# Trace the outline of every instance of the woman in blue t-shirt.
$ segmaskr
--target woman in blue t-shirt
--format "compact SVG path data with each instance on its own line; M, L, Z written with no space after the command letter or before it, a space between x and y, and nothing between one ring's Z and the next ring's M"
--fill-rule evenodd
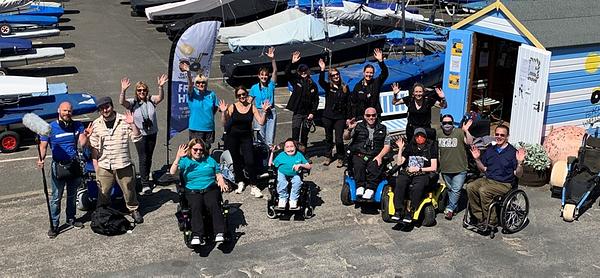
M291 178L291 182L292 186L289 198L289 209L297 209L299 194L302 183L299 173L301 169L310 170L312 167L302 153L297 150L296 142L292 138L288 138L284 143L284 151L282 152L273 160L273 151L271 152L269 165L273 165L278 168L278 184L277 189L279 197L278 204L278 208L285 208L288 200L288 194L287 190L288 178Z
M220 203L221 197L221 192L227 191L228 187L220 171L219 165L213 158L208 155L208 149L202 139L196 138L190 140L188 144L180 144L175 160L171 166L170 173L174 176L178 170L181 172L181 181L185 186L185 196L191 208L192 220L191 218L192 230L192 236L191 245L202 245L205 230L202 215L203 207L205 207L211 217L215 234L215 242L220 242L224 241L225 226L224 219Z

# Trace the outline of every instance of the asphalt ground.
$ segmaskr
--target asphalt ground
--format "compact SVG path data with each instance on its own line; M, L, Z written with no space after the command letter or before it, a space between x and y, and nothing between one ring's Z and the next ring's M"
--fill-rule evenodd
M600 274L600 265L597 261L600 245L597 240L599 209L595 205L574 223L565 223L559 216L560 200L550 198L549 187L525 188L530 200L529 225L518 234L498 234L493 240L463 228L460 220L462 212L452 221L447 221L439 214L437 226L401 229L393 224L383 223L375 210L342 206L339 199L343 169L321 166L322 157L314 157L315 168L305 180L314 186L316 195L315 217L307 220L271 220L266 217L266 198L256 199L247 192L223 196L236 207L231 210L230 226L235 228L235 241L217 246L210 245L195 251L184 246L174 215L177 199L173 186L157 187L152 195L140 197L145 221L130 233L110 238L93 233L89 227L89 215L78 212L87 226L82 230L65 229L54 241L46 237L48 226L47 213L39 169L35 169L36 149L31 145L16 153L0 155L0 254L0 277L124 276L141 277L155 276L208 277L316 277L404 277L591 277ZM14 69L14 74L47 76L51 82L67 82L71 92L86 91L98 96L109 95L117 99L120 77L127 75L134 81L146 79L154 90L156 76L167 71L170 42L142 19L129 17L129 6L111 1L73 1L65 3L69 21L62 24L63 32L57 37L35 40L44 44L61 44L67 47L65 59L25 69ZM221 80L216 53L209 88L228 101L233 99L232 89ZM280 109L277 137L280 141L290 134L290 113ZM155 152L154 169L165 164L164 127ZM166 102L158 107L159 122L166 123L166 109ZM285 90L277 90L276 102L281 105L287 100ZM188 135L184 132L172 140L173 146L184 142ZM317 143L324 138L319 128L309 141Z

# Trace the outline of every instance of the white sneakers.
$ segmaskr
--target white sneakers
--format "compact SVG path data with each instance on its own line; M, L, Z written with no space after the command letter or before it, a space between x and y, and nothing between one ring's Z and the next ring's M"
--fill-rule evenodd
M371 199L374 193L375 192L371 189L366 189L368 190L365 190L363 195L362 196L363 199Z
M255 186L252 186L251 189L251 195L252 195L257 198L259 198L263 197L263 195L261 191Z
M224 239L224 234L222 233L217 233L215 237L215 242L222 242L226 239Z
M196 236L194 236L191 241L190 244L193 245L200 245L201 243L200 237Z
M278 207L280 209L285 209L287 203L287 199L279 199L278 204L277 208Z
M289 209L292 210L298 209L297 200L290 200L289 203Z
M363 195L365 191L364 187L358 187L356 191L356 196L361 196Z
M245 186L244 182L240 181L241 182L238 182L237 186L238 186L236 190L235 191L236 194L241 194L244 190Z

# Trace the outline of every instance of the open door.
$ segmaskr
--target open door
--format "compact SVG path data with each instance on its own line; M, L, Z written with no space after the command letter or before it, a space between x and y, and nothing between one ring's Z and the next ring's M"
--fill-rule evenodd
M546 102L549 71L551 52L526 45L519 46L517 62L510 123L511 123L510 141L513 145L519 142L532 143L540 143L543 130L545 109L547 104Z

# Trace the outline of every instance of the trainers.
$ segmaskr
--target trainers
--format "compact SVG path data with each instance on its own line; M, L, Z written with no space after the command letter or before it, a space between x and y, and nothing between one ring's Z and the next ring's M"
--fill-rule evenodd
M289 202L289 206L290 210L298 209L297 200L290 200Z
M251 189L251 195L252 195L257 198L259 198L263 197L263 195L261 191L256 186L252 186Z
M396 212L391 218L391 220L396 221L400 221L402 218L400 213L398 212Z
M132 218L133 216L134 221L136 224L140 224L144 222L143 216L141 214L138 210L134 210L131 214Z
M84 227L83 223L78 221L75 219L68 219L67 222L68 225L78 229L82 229Z
M222 242L226 239L224 239L224 234L222 233L217 233L215 237L215 242Z
M200 245L201 243L200 237L198 236L194 236L191 241L190 244L193 245Z
M411 212L407 212L404 217L402 221L405 223L409 224L412 223L412 214Z
M374 193L375 192L371 189L367 189L362 196L363 199L371 199Z
M334 163L334 159L332 158L327 158L323 163L324 166L329 166L333 161Z
M241 194L244 190L245 186L244 182L240 181L237 185L237 189L235 191L236 194Z
M152 192L152 187L148 186L144 186L142 189L142 194L145 195L150 195L154 192Z
M364 187L358 187L356 191L356 196L361 196L363 195L365 190Z
M281 209L285 209L287 202L287 200L285 199L279 199L278 204L278 208Z
M53 239L56 238L59 233L59 232L57 228L53 229L52 228L50 229L49 230L47 235L49 239Z
M342 159L338 159L337 162L337 168L342 168L344 165L344 161Z
M445 219L450 220L452 220L453 216L453 212L449 210L446 210L444 213L444 215Z

